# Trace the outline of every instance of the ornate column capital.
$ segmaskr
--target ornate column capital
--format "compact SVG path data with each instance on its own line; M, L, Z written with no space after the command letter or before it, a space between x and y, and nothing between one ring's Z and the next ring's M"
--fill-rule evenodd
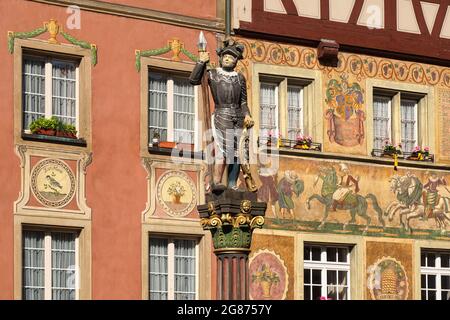
M201 224L204 230L210 230L212 234L215 251L217 253L249 253L251 244L252 233L255 228L262 228L265 222L264 217L266 207L266 203L256 202L256 195L253 193L240 191L226 190L219 194L207 195L207 204L198 206L198 210L201 218Z

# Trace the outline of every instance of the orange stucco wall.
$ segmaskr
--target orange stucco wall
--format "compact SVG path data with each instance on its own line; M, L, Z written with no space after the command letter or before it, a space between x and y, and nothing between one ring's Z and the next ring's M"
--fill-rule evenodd
M140 75L135 68L135 49L154 49L166 46L168 40L177 36L189 51L196 52L198 30L176 27L152 22L83 11L81 15L81 30L65 30L75 37L96 44L98 48L98 65L92 68L92 110L93 162L87 169L86 195L88 206L92 207L92 298L97 299L141 299L141 213L145 207L147 189L145 172L139 154L140 92ZM0 68L2 76L0 80L0 127L2 131L0 142L2 153L0 160L0 182L4 187L0 194L0 299L13 299L13 202L18 199L20 188L20 173L19 158L14 154L13 137L13 56L7 50L7 31L30 31L42 26L43 22L53 18L65 25L68 16L64 7L52 6L21 0L1 0L0 5ZM189 2L178 1L174 3L164 1L170 11L183 11L183 3L186 8L195 7ZM201 1L195 1L208 15L215 11L215 0L211 9ZM206 32L209 44L215 49L215 36ZM120 1L120 2L156 4L163 1ZM48 34L44 35L40 39L48 39Z
M174 0L170 1L164 0L103 0L104 2L108 2L116 4L121 4L136 7L144 8L190 16L202 18L215 18L216 14L216 0Z

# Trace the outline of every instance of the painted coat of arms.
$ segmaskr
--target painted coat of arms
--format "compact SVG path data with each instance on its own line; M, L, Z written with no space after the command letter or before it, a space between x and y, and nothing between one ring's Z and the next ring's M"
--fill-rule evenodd
M363 144L364 138L364 128L365 114L363 110L364 98L364 91L359 84L355 82L349 84L348 75L344 73L340 75L341 80L331 79L328 83L326 93L327 97L325 101L328 107L325 115L328 125L327 132L330 142L335 142L343 146L350 147Z

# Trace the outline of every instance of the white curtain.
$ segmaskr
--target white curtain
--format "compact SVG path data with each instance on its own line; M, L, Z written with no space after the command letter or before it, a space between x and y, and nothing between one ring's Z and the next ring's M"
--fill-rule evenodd
M153 73L149 73L149 95L148 99L149 103L149 142L150 144L155 133L159 133L160 137L160 141L167 141L167 131L168 127L167 120L167 109L168 111L167 102L167 77L162 74Z
M413 148L417 145L417 102L414 100L401 99L401 123L402 141L403 151L411 152Z
M299 87L288 86L288 139L295 140L298 134L305 134L303 127L303 88Z
M51 252L52 256L52 300L75 300L76 296L75 295L76 281L75 274L76 270L75 263L75 256L76 252L75 245L75 241L76 235L73 233L63 233L58 232L51 234L52 238Z
M194 87L189 83L187 79L183 79L175 78L174 81L174 141L177 142L194 144L195 106L194 107L195 100Z
M52 115L57 117L58 119L67 124L76 125L76 67L75 63L52 60Z
M374 139L373 143L374 145L374 149L378 149L382 150L384 148L384 144L386 140L391 140L391 121L390 98L383 96L374 96L373 101L373 125Z
M149 258L149 300L168 300L168 239L151 238L149 242L150 251Z
M32 121L45 116L45 65L44 61L31 58L32 57L25 57L23 63L23 93L24 129L28 129Z
M45 296L45 284L44 277L45 273L44 266L44 255L45 257L44 240L45 236L44 232L24 231L23 236L23 300L43 300Z
M260 86L260 135L263 139L268 137L270 132L272 133L272 137L278 136L278 111L277 104L278 98L276 95L276 91L277 85L273 84L261 83Z
M175 300L195 300L196 285L196 256L195 252L196 242L195 240L174 240L175 252Z

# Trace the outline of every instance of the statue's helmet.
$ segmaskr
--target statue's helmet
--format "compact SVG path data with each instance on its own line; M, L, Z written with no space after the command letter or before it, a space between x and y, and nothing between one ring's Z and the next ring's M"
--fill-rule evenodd
M243 59L244 46L243 45L236 42L232 39L228 39L223 42L223 47L216 50L219 57L221 57L225 54L229 54L236 58L238 60Z

